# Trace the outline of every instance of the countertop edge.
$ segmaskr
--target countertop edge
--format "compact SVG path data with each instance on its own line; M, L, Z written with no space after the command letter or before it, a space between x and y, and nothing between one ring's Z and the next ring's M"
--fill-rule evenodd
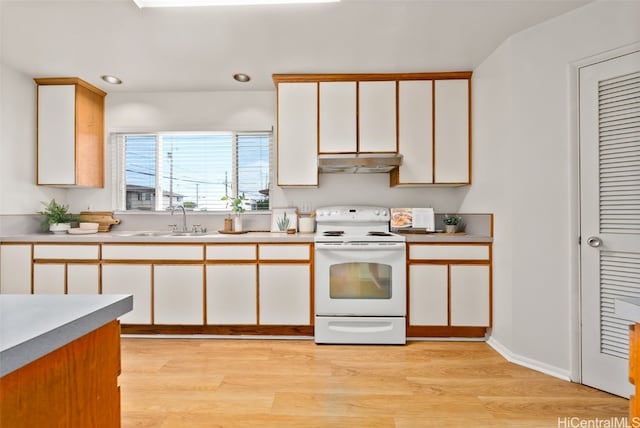
M290 234L266 232L249 232L245 234L235 234L231 235L221 234L216 234L200 236L182 236L178 237L166 236L142 236L120 235L115 232L109 232L90 235L59 235L40 233L6 236L0 236L0 243L84 243L91 244L128 243L138 244L142 243L183 244L187 243L198 244L227 243L314 243L315 233L300 233ZM434 243L441 242L464 243L493 243L493 237L484 235L434 233L432 234L404 234L407 243Z
M110 322L133 309L133 295L98 295L102 298L109 297L108 302L103 306L67 323L55 326L40 335L33 337L10 348L0 351L0 378L23 367L55 350L60 348ZM0 325L0 334L6 334L1 331L2 327Z

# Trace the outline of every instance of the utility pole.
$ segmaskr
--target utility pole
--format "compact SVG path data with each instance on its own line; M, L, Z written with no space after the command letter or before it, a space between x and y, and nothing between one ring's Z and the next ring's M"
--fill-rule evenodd
M169 156L170 164L170 181L169 186L170 184L169 193L169 208L172 209L173 207L173 150L174 146L172 142L171 147L171 151L167 153L168 158Z

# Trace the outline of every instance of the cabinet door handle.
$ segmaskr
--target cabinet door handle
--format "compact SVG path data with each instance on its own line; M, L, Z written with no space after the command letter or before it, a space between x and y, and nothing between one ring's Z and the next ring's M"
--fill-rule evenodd
M587 244L592 247L596 248L601 246L603 242L602 241L600 238L593 236L592 236L587 239Z

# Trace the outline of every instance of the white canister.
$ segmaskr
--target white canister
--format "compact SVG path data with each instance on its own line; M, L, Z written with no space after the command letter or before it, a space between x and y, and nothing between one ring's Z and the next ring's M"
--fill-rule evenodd
M315 228L315 218L313 217L300 217L298 220L299 233L313 233Z
M240 215L236 215L234 219L234 228L233 226L234 232L242 232L243 230L243 225L242 218Z

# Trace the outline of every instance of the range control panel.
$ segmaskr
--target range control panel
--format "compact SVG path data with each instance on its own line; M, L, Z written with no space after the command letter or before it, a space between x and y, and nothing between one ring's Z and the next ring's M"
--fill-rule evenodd
M384 222L389 221L390 215L389 209L384 207L364 206L335 206L329 207L318 208L316 211L316 221L320 223L325 222L345 222L372 222L370 221Z

